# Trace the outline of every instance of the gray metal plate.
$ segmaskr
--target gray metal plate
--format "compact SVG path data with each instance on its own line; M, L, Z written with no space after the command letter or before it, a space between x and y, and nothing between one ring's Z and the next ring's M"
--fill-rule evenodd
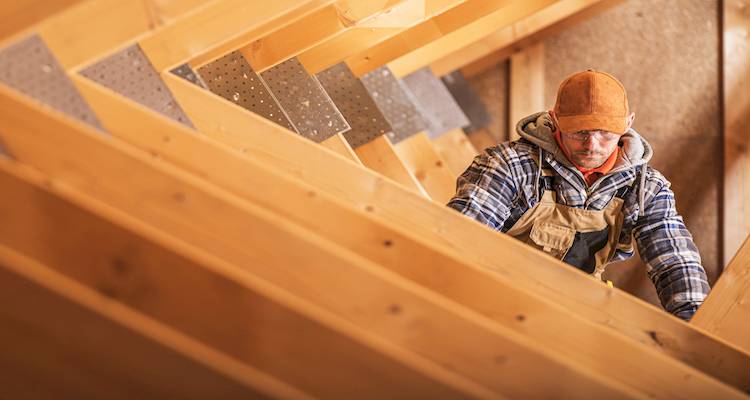
M260 77L264 81L288 116L299 134L316 142L320 142L334 135L350 130L349 125L316 79L308 73L295 57L260 73Z
M426 129L426 124L415 104L413 98L405 89L402 83L397 80L386 65L363 76L361 80L380 110L392 127L392 131L388 135L395 144L406 138Z
M0 51L0 82L52 108L69 116L84 122L104 132L104 130L96 116L80 94L62 67L40 37L34 35L14 43Z
M210 91L238 105L286 128L295 132L295 130L288 117L262 81L244 57L239 51L235 51L199 68L198 73L206 84Z
M200 77L192 68L189 64L185 63L169 71L173 74L182 78L195 85L205 89L207 87Z
M384 134L391 132L392 128L376 105L369 93L361 81L357 79L346 64L342 62L315 75L321 84L350 125L352 129L344 134L348 143L355 148L367 143Z
M118 93L151 109L188 126L193 127L192 123L179 105L146 56L137 44L109 56L83 69L80 74Z
M469 125L469 120L455 101L446 87L431 71L428 66L406 76L402 79L409 91L413 94L416 99L418 107L424 116L428 126L428 133L430 137L435 138L448 131Z
M455 71L442 77L443 82L470 122L464 129L468 134L491 124L491 117L481 99L469 84L459 70Z

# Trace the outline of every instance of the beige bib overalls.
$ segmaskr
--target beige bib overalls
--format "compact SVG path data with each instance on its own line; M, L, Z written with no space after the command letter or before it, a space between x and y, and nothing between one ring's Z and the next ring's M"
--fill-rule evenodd
M556 203L557 194L553 187L554 171L547 165L541 172L541 186L543 193L539 203L524 213L521 217L506 233L522 241L590 274L595 278L600 279L606 265L616 251L624 218L622 211L625 196L631 187L624 188L617 193L603 210L589 210L571 207Z

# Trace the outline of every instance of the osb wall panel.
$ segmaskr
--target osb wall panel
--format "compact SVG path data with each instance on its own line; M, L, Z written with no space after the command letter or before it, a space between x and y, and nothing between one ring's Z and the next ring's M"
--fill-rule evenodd
M468 79L470 85L477 93L485 105L491 118L491 123L487 128L494 139L501 142L508 140L507 126L508 110L508 76L509 70L508 62L503 62L493 67L488 69L480 74Z
M652 144L655 154L651 164L671 180L678 207L699 248L711 283L715 282L719 265L720 197L722 174L720 123L719 0L629 0L629 1L545 41L545 97L549 105L553 105L558 83L571 73L589 68L610 72L623 82L628 91L631 109L637 113L634 128ZM642 265L630 266L630 271L619 271L619 286L655 302L655 293L647 279Z

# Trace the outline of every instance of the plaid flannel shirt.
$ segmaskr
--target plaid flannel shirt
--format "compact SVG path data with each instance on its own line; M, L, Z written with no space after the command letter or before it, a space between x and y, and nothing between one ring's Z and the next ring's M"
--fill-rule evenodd
M633 186L623 205L624 222L616 252L610 261L625 260L633 255L633 238L646 265L648 275L654 284L663 307L669 312L688 321L708 294L709 287L699 254L690 234L676 209L674 196L668 180L652 167L641 166L614 170L600 178L588 188L581 173L560 163L548 152L543 152L543 158L555 172L554 185L559 203L572 207L602 211L622 186ZM538 202L537 183L538 166L534 154L539 154L539 147L525 140L521 140L486 149L458 179L456 194L448 206L500 232L507 232L523 214ZM648 168L644 187L645 197L643 215L639 216L638 186L636 179L642 168Z

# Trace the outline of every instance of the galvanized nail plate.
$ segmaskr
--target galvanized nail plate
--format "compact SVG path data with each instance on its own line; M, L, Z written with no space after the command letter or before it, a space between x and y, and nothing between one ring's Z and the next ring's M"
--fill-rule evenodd
M491 123L491 117L481 99L473 89L459 70L457 70L442 77L443 82L465 114L471 123L463 129L468 133L473 132L487 126Z
M308 73L295 57L260 73L260 77L264 81L287 115L298 132L303 136L316 142L320 142L334 135L348 131L350 127L344 118L316 79Z
M400 142L406 138L426 129L426 124L415 104L413 98L405 89L402 83L395 78L388 67L384 66L369 73L360 79L385 117L392 127L392 131L388 135L394 143Z
M103 131L103 127L91 108L87 104L50 50L38 35L32 35L0 50L0 82L54 109Z
M146 56L137 44L109 56L87 67L80 72L83 76L151 109L188 126L193 127L192 123L179 105Z
M373 140L379 136L391 131L391 127L361 81L357 79L346 64L342 62L315 75L321 84L350 125L352 129L343 135L352 147L356 148Z
M285 128L296 131L288 117L281 108L277 101L244 57L239 51L234 51L199 68L198 73L210 91Z
M417 105L425 117L428 127L428 134L433 138L437 137L446 132L455 129L461 128L469 124L469 120L455 101L446 87L432 72L429 67L425 67L410 74L402 79L409 91L413 94L417 101Z

